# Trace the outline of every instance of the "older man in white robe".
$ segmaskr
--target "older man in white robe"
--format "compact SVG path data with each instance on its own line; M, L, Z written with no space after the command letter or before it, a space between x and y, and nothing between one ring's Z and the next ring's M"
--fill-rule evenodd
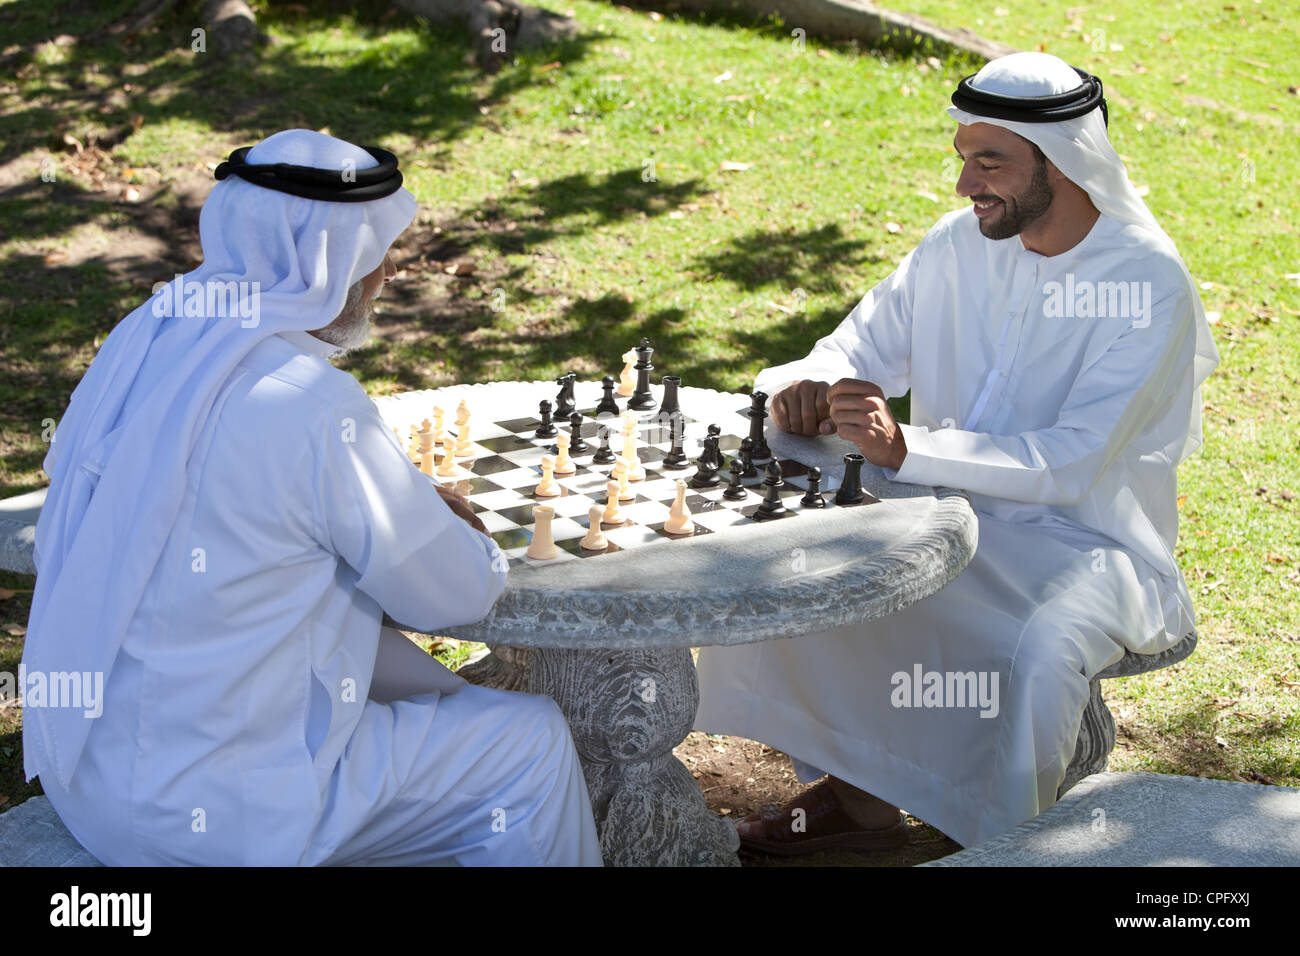
M790 855L827 847L883 848L906 840L900 806L967 846L989 839L1052 806L1074 748L1092 677L1125 653L1157 653L1183 638L1195 625L1191 599L1174 556L1177 522L1175 467L1200 445L1200 384L1218 360L1196 289L1182 261L1135 191L1108 138L1101 81L1046 54L1024 53L993 60L954 93L955 147L963 165L955 190L973 205L947 215L806 359L761 372L754 387L769 393L775 425L803 435L839 433L894 480L967 490L979 518L979 546L967 570L945 589L888 618L790 641L705 649L700 654L701 703L695 727L762 740L790 754L802 783L830 776L783 808L768 807L740 823L742 842L752 849ZM910 424L896 423L885 400L911 390ZM930 691L970 681L989 691L963 701Z
M507 563L465 503L414 469L358 382L327 359L368 339L370 302L395 271L386 252L416 212L392 153L294 129L232 154L201 212L202 266L165 287L113 330L72 398L44 466L53 481L37 528L37 582L24 656L26 672L102 674L106 682L102 716L69 707L26 708L24 758L71 832L108 864L600 864L600 855L586 787L566 723L550 698L471 687L381 622L383 614L427 632L484 617L503 589Z

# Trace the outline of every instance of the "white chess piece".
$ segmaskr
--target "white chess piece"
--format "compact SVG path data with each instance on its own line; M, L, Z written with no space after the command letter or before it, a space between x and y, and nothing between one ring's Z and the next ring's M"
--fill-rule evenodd
M607 549L608 542L601 528L604 509L599 505L593 505L589 510L589 530L581 540L580 545L584 549L592 551L602 551Z
M551 523L554 516L554 509L548 506L539 505L533 507L533 515L535 524L531 543L525 553L527 557L535 559L546 560L552 559L558 556L559 550L554 544L552 536Z
M637 452L639 424L635 416L624 416L623 434L622 457L626 463L627 473L627 480L631 482L642 481L647 477Z
M468 408L466 401L462 400L459 404L456 419L457 428L456 449L456 457L472 457L473 453L471 449L469 436L470 432L469 425L471 414Z
M558 454L555 459L554 474L567 475L576 473L576 466L568 455L572 437L562 432L556 436L556 442L558 449Z
M441 462L437 467L436 474L441 477L453 476L459 474L459 469L455 462L455 437L446 434L443 439L442 444L444 454Z
M435 405L433 408L434 422L434 441L440 445L445 434L444 424L445 412L441 407Z
M535 495L544 497L560 496L561 490L554 478L555 459L551 455L546 455L541 459L542 480L535 489Z
M417 434L418 442L417 449L421 472L427 475L433 475L436 455L433 429L429 421L425 418Z
M676 483L677 487L677 493L676 498L670 510L670 516L664 526L664 531L669 534L692 534L695 529L690 510L685 503L686 485L684 480L678 479Z
M611 472L611 476L616 480L619 486L618 497L618 501L631 501L635 499L635 493L631 491L628 483L627 470L627 465L625 460L620 459L615 464Z
M622 524L626 520L623 516L619 504L619 493L620 487L618 481L612 480L606 483L607 502L601 519L603 524Z
M621 397L631 397L635 391L635 384L634 367L636 360L636 354L634 349L625 353L622 357L625 364L620 376L620 380L616 394Z

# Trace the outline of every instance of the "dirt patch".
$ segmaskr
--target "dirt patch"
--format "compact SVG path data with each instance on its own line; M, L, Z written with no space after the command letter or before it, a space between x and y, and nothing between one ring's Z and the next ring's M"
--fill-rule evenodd
M790 761L786 755L758 742L742 738L692 732L674 751L700 783L710 809L731 819L740 819L768 803L783 804L806 789L797 779ZM939 831L908 815L909 843L899 849L863 852L837 850L820 852L801 857L785 858L741 852L742 865L750 866L911 866L958 852L962 848Z

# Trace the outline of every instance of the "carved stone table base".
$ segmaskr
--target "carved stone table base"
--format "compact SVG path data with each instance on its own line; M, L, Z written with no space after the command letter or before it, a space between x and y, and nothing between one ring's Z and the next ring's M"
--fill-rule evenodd
M734 825L709 811L698 782L671 751L689 734L700 699L696 671L689 649L584 650L533 648L527 667L528 690L553 697L567 718L584 770L605 864L612 866L737 866L739 841Z
M473 684L494 689L521 691L527 691L527 679L526 672L530 653L528 648L517 648L500 645L488 645L489 653L476 662L462 666L457 670L457 674Z

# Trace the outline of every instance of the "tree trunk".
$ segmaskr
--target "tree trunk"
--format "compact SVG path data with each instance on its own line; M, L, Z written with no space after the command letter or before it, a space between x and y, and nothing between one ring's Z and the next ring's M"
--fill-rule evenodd
M513 0L394 0L394 6L436 24L463 23L467 26L477 62L486 72L495 72L521 48L542 47L576 36L578 24L574 19L543 9L518 3Z

